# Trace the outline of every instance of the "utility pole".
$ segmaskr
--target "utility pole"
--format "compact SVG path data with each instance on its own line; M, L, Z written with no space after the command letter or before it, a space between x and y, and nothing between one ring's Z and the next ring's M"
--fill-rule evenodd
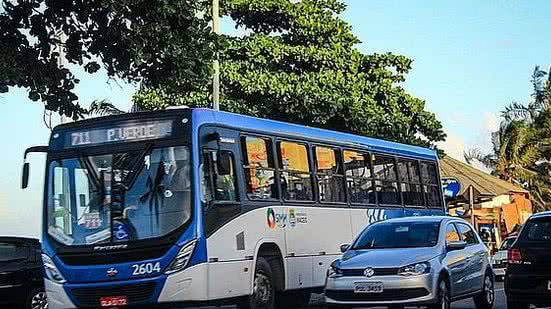
M213 75L213 110L219 110L220 100L220 64L218 58L218 51L215 54L215 59L213 63L214 74ZM218 35L220 34L220 27L219 4L219 0L213 0L212 5L213 32Z
M58 60L58 67L62 67L66 66L66 62L65 51L63 44L65 43L65 37L61 31L57 34L58 39L60 42L60 44L56 46L57 51L59 55ZM60 115L60 123L62 124L68 121L65 115L61 114Z

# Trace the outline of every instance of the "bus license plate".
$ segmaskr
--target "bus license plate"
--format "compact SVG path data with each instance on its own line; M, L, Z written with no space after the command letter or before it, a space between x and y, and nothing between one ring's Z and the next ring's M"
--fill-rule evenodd
M106 307L121 306L125 306L129 303L126 296L111 296L109 297L104 297L100 298L100 303L101 307Z
M384 286L382 282L358 282L354 284L354 292L357 293L382 293L384 289Z

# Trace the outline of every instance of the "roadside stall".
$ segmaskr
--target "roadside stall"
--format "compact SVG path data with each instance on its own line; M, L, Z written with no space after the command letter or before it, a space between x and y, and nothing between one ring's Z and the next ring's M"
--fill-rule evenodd
M517 225L525 222L532 213L532 207L529 192L521 187L498 178L461 161L446 156L440 163L441 175L448 208L451 215L461 217L471 222L490 249L494 250L499 247L503 239L509 235Z

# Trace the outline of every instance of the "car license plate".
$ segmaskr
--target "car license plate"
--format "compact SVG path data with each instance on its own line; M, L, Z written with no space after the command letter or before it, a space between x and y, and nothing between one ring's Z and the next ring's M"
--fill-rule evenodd
M384 286L382 282L356 282L354 285L354 292L357 293L382 293L384 289Z
M100 298L100 303L101 307L123 306L125 306L129 303L126 296L110 296L108 297L104 297Z

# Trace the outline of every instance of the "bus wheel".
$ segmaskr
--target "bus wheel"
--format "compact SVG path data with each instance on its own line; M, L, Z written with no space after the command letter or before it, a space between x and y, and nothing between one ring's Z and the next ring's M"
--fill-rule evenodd
M240 303L237 306L238 309L274 309L275 288L272 271L270 265L265 258L259 257L257 261L253 285L253 293Z
M310 301L311 296L311 292L307 290L298 290L294 291L290 291L279 294L276 299L276 303L278 308L298 308L307 307Z

